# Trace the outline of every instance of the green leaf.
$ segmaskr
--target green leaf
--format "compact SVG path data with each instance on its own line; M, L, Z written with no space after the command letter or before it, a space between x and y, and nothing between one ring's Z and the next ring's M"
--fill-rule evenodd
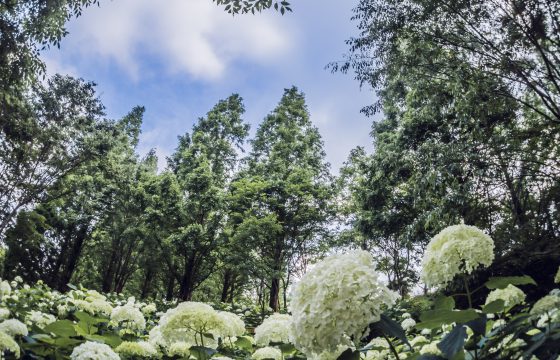
M482 312L486 314L494 313L498 313L504 311L505 309L505 303L502 299L498 299L487 304L482 307Z
M60 337L69 337L77 335L73 322L69 320L59 320L47 325L43 330L48 333L52 333Z
M370 328L381 332L382 334L399 339L403 343L410 345L407 340L405 332L401 325L384 314L381 314L379 321L372 324L370 324Z
M488 280L484 285L489 289L502 289L506 287L511 284L512 285L525 285L529 284L533 285L537 285L535 281L529 276L514 276L512 277L493 277Z
M338 360L359 360L360 358L360 352L356 350L353 350L349 348L348 349L341 353L337 359Z
M238 337L234 344L235 344L236 347L250 352L253 348L252 342L246 337L245 336L242 336Z
M441 296L443 297L438 297L434 302L434 309L438 309L453 310L455 306L455 302L453 298L454 297L449 297Z
M279 347L282 352L283 356L290 355L296 352L296 348L291 344L281 344L277 347Z
M427 311L421 314L420 318L421 322L416 325L416 328L421 329L427 328L428 329L433 329L441 326L445 324L458 323L465 323L472 320L476 319L479 315L476 311L472 309L464 310L453 310L438 309L434 310Z
M198 360L209 360L214 353L218 352L214 349L200 346L192 346L189 350L191 355L195 357Z
M437 346L447 358L451 359L460 351L463 349L466 337L467 337L466 327L463 325L457 325L447 334Z

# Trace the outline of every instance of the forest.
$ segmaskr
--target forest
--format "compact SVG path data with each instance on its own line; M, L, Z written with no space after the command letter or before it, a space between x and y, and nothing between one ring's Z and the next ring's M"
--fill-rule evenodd
M69 33L65 24L105 2L96 0L0 0L0 278L0 350L6 359L253 359L257 360L494 359L559 359L560 351L560 2L551 0L357 0L351 18L359 34L347 39L345 57L327 64L327 70L354 78L356 86L371 89L376 96L360 111L371 119L370 146L354 146L341 169L333 169L327 159L324 141L307 104L305 89L289 84L276 104L251 130L242 93L224 96L184 134L178 134L173 154L162 160L153 150L141 155L138 148L146 108L135 106L122 118L110 119L94 82L65 74L48 75L41 51L58 46ZM297 11L297 2L262 0L214 0L215 6L241 20L267 12L286 17Z

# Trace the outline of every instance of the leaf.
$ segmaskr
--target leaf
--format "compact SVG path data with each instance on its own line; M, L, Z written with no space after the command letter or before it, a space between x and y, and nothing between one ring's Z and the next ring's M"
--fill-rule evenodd
M484 285L489 289L502 289L506 287L511 284L512 285L525 285L529 284L533 285L537 285L535 281L529 276L515 276L511 277L491 277Z
M505 303L502 299L498 299L494 301L493 301L488 304L484 305L482 308L482 312L486 314L497 313L501 312L505 310Z
M338 360L359 360L360 358L360 352L349 348L348 349L341 353L337 359Z
M437 346L447 358L451 359L460 351L463 349L466 337L467 337L466 327L463 325L457 325L447 334Z
M486 316L480 316L476 319L474 319L465 323L465 325L469 327L475 334L480 335L484 335L486 332L486 326L487 320Z
M200 346L192 346L189 350L191 355L193 356L198 360L209 360L214 353L218 352L214 349L209 348Z
M472 320L476 319L479 315L476 311L472 309L464 310L453 310L437 309L433 310L427 311L421 314L420 318L421 322L416 325L416 328L421 329L427 328L428 329L433 329L445 324L458 323L465 323Z
M402 342L406 344L410 347L404 330L399 323L393 320L385 314L381 314L379 321L372 324L370 324L370 328L374 329L379 331L385 335L399 339Z
M73 322L69 320L59 320L47 325L43 330L48 333L52 333L60 337L69 337L77 335Z
M453 310L455 306L455 302L453 298L454 297L446 297L442 296L437 298L434 303L434 309L440 309Z
M277 347L279 347L282 352L285 358L286 355L290 355L296 352L296 348L291 344L281 344Z
M239 336L241 337L238 337L234 344L235 344L235 346L243 350L250 351L248 352L252 351L253 347L253 346L251 342L248 338L244 336Z

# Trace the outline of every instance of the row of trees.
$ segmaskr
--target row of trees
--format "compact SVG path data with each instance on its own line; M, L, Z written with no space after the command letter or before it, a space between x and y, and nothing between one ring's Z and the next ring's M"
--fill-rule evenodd
M45 97L52 100L43 106L55 106L43 115L51 120L59 114L66 119L63 131L73 138L89 138L104 149L103 155L82 162L69 173L61 177L46 191L44 199L28 210L20 210L15 222L6 232L5 243L8 249L4 260L4 276L10 278L19 275L28 281L42 280L54 288L65 291L68 283L77 282L108 292L129 292L143 297L161 294L188 300L205 281L210 285L199 295L206 300L232 301L234 297L259 283L261 302L268 298L268 306L277 309L294 273L318 247L325 224L331 215L329 209L334 190L319 133L310 121L303 94L295 88L287 89L275 110L264 119L251 143L251 152L242 159L238 158L248 137L249 126L242 120L244 109L241 97L233 95L219 103L193 126L192 131L180 137L176 150L168 160L168 169L158 174L156 157L152 151L141 159L135 154L144 108L136 108L119 121L96 120L101 108L90 84L67 77L57 76L49 81ZM86 114L93 127L81 127L81 113Z

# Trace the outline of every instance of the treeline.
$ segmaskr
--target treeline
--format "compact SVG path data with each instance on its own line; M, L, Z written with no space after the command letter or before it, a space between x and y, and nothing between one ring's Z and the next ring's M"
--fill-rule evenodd
M140 159L135 152L142 122L143 108L136 108L118 122L101 119L101 106L91 85L69 77L55 76L37 97L35 113L45 117L46 125L58 117L64 125L48 136L65 139L56 144L60 153L72 150L71 142L83 142L82 154L102 148L102 155L82 160L70 173L58 178L31 210L21 209L12 225L5 233L4 277L12 278L18 275L30 282L41 280L55 289L66 290L69 283L78 283L107 292L125 292L143 297L156 296L170 298L228 301L245 292L260 299L260 303L276 309L285 303L285 293L293 274L320 245L319 239L331 214L329 209L334 190L319 133L310 121L303 94L295 88L287 89L276 107L259 126L246 156L240 157L250 129L243 119L244 108L241 97L235 94L220 102L193 126L192 131L180 137L177 148L168 160L168 168L159 174L157 170L157 158L152 151Z

